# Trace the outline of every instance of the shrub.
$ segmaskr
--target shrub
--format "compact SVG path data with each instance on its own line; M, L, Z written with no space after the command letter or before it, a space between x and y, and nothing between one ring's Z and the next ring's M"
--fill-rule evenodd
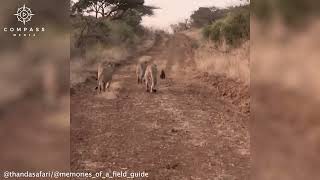
M250 33L250 19L249 12L243 11L241 12L231 13L225 18L224 23L222 29L223 34L227 44L234 45L238 43L240 41L245 39L249 39Z
M224 27L224 22L222 21L218 21L213 24L207 27L209 28L204 32L209 39L215 42L221 42L222 38L223 35L222 34L223 32L222 31L223 25ZM206 32L207 31L209 32Z
M190 16L191 22L191 26L194 27L201 27L210 24L210 23L222 18L226 16L228 9L220 9L216 7L200 7L198 10L194 11L192 15Z
M130 41L133 37L134 36L134 32L133 28L126 23L121 21L109 21L109 26L111 29L111 33L110 31L109 35L113 43L117 44L122 43L126 41Z
M212 24L204 27L203 32L203 36L207 39L209 39L215 42L221 42L221 40L225 40L227 44L234 46L236 45L243 40L245 40L249 39L250 33L250 15L249 10L250 9L246 8L241 9L241 8L230 12L225 18L216 21Z
M72 47L79 48L84 45L89 46L95 46L95 44L100 43L109 47L121 45L124 46L131 46L138 42L140 38L144 33L140 31L144 31L140 25L136 23L134 19L119 20L97 19L90 17L75 17L71 19L73 28L71 38L72 36L73 43Z

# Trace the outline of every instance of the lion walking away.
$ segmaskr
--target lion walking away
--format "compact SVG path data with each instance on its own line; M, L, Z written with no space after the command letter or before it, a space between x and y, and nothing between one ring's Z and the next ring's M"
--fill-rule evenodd
M157 65L155 64L151 64L147 66L144 78L145 79L146 89L147 92L156 92L157 90L156 91L157 79Z

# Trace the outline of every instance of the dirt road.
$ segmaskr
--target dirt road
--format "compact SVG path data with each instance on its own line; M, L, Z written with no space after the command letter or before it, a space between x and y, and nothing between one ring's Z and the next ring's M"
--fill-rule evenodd
M168 179L186 180L193 179L206 179L210 180L217 179L238 179L242 180L249 179L250 160L248 123L249 119L249 113L241 110L227 99L230 88L217 87L229 84L236 86L236 82L230 81L221 83L221 78L213 77L197 72L193 66L192 49L190 39L182 34L158 42L152 49L144 54L152 56L159 67L166 70L167 79L160 80L157 94L152 94L145 92L144 86L138 85L135 78L135 59L117 69L110 91L98 96L94 89L96 82L90 78L85 82L73 87L71 97L71 170L76 171L121 171L121 167L133 172L144 171L149 173L149 179L157 179L161 180ZM221 92L222 88L227 92Z

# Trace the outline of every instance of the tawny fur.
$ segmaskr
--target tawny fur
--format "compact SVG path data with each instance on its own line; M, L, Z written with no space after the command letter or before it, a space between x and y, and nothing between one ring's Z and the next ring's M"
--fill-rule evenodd
M136 73L137 79L138 84L142 84L143 82L144 75L146 70L147 64L147 62L139 62L137 65L136 69Z
M97 80L98 80L103 70L105 65L103 63L99 63L98 66L97 76Z
M112 78L114 71L114 64L109 64L106 66L102 65L104 64L99 64L98 69L98 77L97 79L98 87L95 88L98 89L100 93L103 91L105 92L107 87L108 91L112 80Z
M149 92L156 92L157 78L157 65L155 64L151 64L147 66L144 78L145 79L146 91Z
M146 63L150 63L152 60L152 56L141 56L138 61L140 63L145 62Z

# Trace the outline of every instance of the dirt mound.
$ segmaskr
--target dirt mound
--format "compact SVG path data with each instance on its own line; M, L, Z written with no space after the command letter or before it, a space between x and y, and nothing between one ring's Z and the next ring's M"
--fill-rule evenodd
M244 85L242 82L234 80L222 75L209 75L209 73L203 73L199 75L195 77L195 78L207 83L210 86L214 87L217 91L221 99L229 101L230 103L234 105L238 108L240 112L248 114L250 113L250 100L249 87L248 85Z

